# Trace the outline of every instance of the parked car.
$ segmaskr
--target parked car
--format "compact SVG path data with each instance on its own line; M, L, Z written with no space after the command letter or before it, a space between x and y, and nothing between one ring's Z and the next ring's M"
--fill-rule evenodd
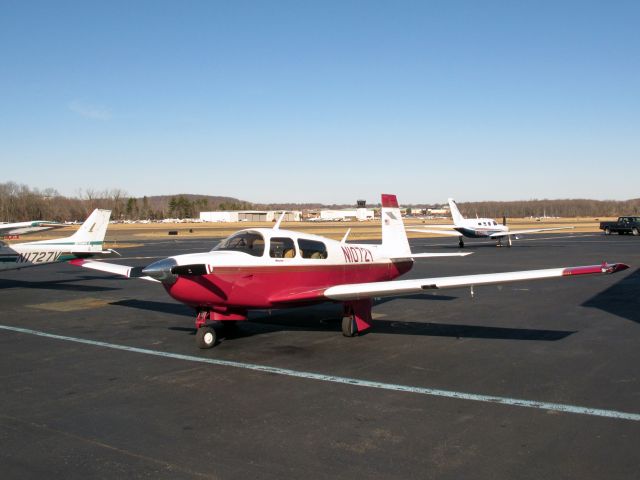
M601 222L599 228L604 231L605 236L616 232L621 235L624 234L632 234L636 236L640 235L640 217L634 216L625 216L617 218L619 219L614 222Z

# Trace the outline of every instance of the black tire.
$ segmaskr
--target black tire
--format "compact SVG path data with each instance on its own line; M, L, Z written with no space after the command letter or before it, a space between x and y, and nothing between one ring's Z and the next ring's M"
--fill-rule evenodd
M605 227L604 230L604 234L606 235L610 235L611 233L611 231L609 227Z
M216 332L212 327L204 326L199 328L196 334L196 345L201 349L205 349L212 348L216 344L217 338Z
M343 317L342 322L342 332L345 337L354 337L357 333L357 329L355 321L352 317Z
M459 248L464 248L464 242L461 238L459 241Z
M632 229L632 233L634 236L638 236L640 233L640 232L637 227L635 227Z
M623 235L627 232L622 231L618 231L619 236L620 235Z

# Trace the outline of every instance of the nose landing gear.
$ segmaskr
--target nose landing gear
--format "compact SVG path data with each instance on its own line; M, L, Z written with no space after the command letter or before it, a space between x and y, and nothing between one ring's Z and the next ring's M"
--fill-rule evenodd
M224 327L230 329L236 325L236 322L246 320L247 316L246 312L235 312L221 313L205 309L198 311L195 323L197 329L196 336L196 346L201 349L209 349L216 345L219 336L214 327L215 323L220 324Z

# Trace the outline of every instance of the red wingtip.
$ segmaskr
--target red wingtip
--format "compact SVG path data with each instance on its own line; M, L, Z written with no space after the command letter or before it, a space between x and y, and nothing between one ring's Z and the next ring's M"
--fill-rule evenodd
M614 273L628 269L629 267L628 265L621 263L608 264L605 262L603 262L602 267L603 271L606 271L606 273Z
M615 273L629 268L629 266L625 264L621 263L617 263L609 264L604 261L601 265L597 265L574 267L570 267L563 270L563 275L567 276L572 275L595 274L599 273L608 274Z
M390 194L383 194L381 195L382 203L382 207L385 208L399 208L396 195Z
M70 264L76 266L82 266L86 261L83 259L73 259L67 262Z

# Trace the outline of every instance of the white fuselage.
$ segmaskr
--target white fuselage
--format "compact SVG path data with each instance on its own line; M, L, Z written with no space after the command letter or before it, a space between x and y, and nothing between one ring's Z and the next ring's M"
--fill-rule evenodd
M476 219L464 219L460 222L456 222L454 229L466 237L471 238L480 238L489 237L496 233L508 232L509 228L496 222L494 219L484 218L478 218Z

